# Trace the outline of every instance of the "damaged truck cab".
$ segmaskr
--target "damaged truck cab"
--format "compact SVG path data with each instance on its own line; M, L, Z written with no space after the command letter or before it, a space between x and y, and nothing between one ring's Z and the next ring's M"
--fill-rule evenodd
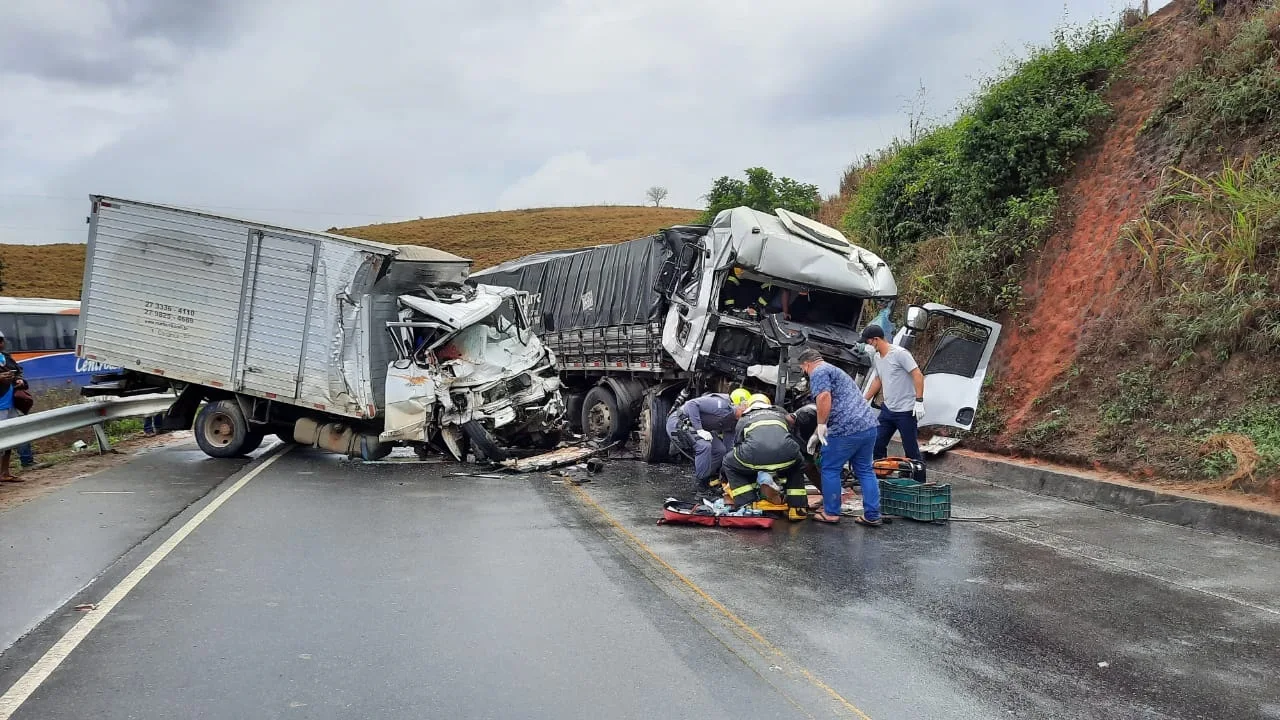
M528 291L533 326L558 357L570 421L595 441L617 441L635 433L641 455L652 463L669 459L670 449L664 426L667 415L687 397L742 385L772 395L776 402L793 406L805 398L808 384L795 359L801 349L810 347L863 383L869 382L872 365L869 348L860 342L860 328L869 317L887 314L898 294L890 267L875 254L850 242L838 230L781 209L772 214L741 207L720 212L710 226L676 226L647 237L615 244L535 254L477 272L477 281ZM987 362L999 334L999 324L932 304L912 310L900 341L917 343L916 357L931 351L938 338L952 338L921 364L926 377L926 396L934 399L929 424L971 428Z
M558 442L564 411L554 357L531 330L518 299L519 293L509 288L462 285L449 292L432 292L430 297L405 295L398 298L401 309L398 321L386 323L398 356L386 373L386 428L381 437L384 442L430 442L434 430L453 456L465 456L465 441L470 441L477 456L497 461L506 457L502 445L550 447Z

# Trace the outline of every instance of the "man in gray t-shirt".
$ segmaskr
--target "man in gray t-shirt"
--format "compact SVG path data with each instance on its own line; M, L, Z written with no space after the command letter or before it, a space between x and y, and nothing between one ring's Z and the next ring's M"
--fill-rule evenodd
M904 451L909 458L922 460L917 437L917 422L924 417L924 377L911 353L906 349L888 342L881 327L871 323L862 332L862 341L872 346L875 351L874 364L876 376L864 395L869 401L883 389L883 402L879 418L879 430L874 449L874 457L878 459L886 457L888 444L895 431L900 435Z

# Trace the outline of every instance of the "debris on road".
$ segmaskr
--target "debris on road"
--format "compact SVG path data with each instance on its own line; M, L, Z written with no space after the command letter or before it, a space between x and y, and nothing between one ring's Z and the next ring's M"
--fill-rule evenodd
M97 605L94 603L86 603L78 605L74 608L77 611L91 611L96 609Z
M590 458L595 459L600 463L599 467L603 469L603 461L594 457L609 450L615 444L611 444L598 447L589 445L577 445L560 448L544 453L530 457L522 458L514 458L503 461L500 466L504 469L518 473L524 473L542 471L578 464ZM588 465L583 469L589 469Z

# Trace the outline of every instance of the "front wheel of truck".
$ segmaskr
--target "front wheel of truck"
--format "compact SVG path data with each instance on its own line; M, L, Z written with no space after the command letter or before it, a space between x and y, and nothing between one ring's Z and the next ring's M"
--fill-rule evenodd
M462 428L470 442L471 448L478 459L493 462L500 462L507 459L508 455L483 425L479 422L474 420L463 423Z
M252 431L237 402L233 399L225 399L206 404L197 415L194 425L194 432L198 446L207 455L217 458L239 457L255 449L262 441L262 434Z

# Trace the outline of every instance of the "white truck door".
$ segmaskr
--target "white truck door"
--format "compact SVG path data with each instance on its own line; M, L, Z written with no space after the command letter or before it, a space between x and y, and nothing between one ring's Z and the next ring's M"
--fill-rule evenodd
M409 360L400 360L392 363L388 368L385 386L385 413L384 430L380 439L385 442L396 441L425 441L429 423L436 401L437 382L434 374L427 368L422 367Z
M663 330L662 341L663 348L670 354L678 366L686 370L694 370L704 344L704 339L714 316L711 299L714 293L713 280L713 264L706 256L705 246L700 243L696 246L689 245L692 256L677 277L670 295L670 305Z
M245 390L277 395L282 398L295 399L298 394L302 359L305 353L306 333L310 318L316 244L313 240L260 233L252 261L248 301L249 311L240 367L241 384Z
M894 343L916 351L909 337L925 337L932 341L927 361L922 362L918 353L916 357L925 378L925 416L919 426L944 426L967 430L972 429L983 384L1002 326L998 323L936 303L928 303L922 306L923 317L914 324L918 328L904 327L895 334Z

